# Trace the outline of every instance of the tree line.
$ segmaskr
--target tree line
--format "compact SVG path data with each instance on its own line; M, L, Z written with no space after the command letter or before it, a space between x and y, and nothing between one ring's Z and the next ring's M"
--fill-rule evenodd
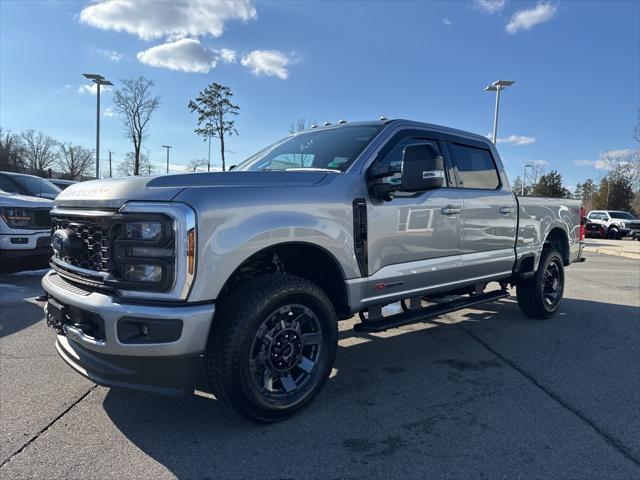
M19 134L0 129L0 170L15 172L29 173L43 177L49 177L56 171L56 177L73 180L78 180L90 175L95 164L94 155L94 150L69 142L61 142L40 131L27 130Z
M91 176L95 168L95 150L69 142L61 142L40 131L28 130L18 134L0 129L0 170L33 174L43 177L56 177L73 180L82 180ZM154 82L141 76L137 78L120 80L120 86L114 91L113 102L114 108L122 123L124 135L132 143L132 151L127 153L115 170L116 175L121 176L151 175L155 171L148 152L144 150L144 143L148 136L152 115L160 105L160 97L153 93ZM231 135L238 135L234 118L239 113L239 106L232 102L233 93L229 87L213 82L188 103L187 108L197 114L195 133L210 142L212 138L219 140L222 171L226 170L226 148L225 139ZM187 166L188 171L200 171L204 166L211 170L211 160L194 159ZM110 164L107 168L102 168L101 176L112 176L113 172Z
M524 184L521 176L517 177L512 186L513 191L518 195L580 199L586 210L614 210L633 211L640 216L640 192L638 188L640 184L640 152L636 150L625 150L623 151L612 151L603 153L598 161L598 165L605 173L599 181L589 178L582 183L578 183L572 192L563 185L562 175L555 170L545 173L544 165L533 165L527 174Z

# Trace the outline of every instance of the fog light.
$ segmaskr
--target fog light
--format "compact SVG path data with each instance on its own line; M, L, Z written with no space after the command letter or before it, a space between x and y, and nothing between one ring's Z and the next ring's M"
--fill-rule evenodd
M158 265L126 265L124 271L124 276L126 281L156 283L160 282L162 277L162 267Z
M11 237L10 242L12 244L17 244L21 245L29 243L28 242L28 238L24 237Z

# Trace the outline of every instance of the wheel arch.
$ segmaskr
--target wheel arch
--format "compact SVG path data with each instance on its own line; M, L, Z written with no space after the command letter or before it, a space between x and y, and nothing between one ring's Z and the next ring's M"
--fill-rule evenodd
M327 294L339 316L349 313L349 303L345 272L336 257L327 249L316 244L302 241L288 241L268 246L252 254L240 264L236 268L223 285L218 298L222 298L232 292L235 287L248 279L257 277L261 275L280 272L304 278L316 284Z
M543 243L543 248L553 247L559 252L563 260L565 266L569 265L570 261L570 254L569 237L565 230L559 227L554 227L547 234Z

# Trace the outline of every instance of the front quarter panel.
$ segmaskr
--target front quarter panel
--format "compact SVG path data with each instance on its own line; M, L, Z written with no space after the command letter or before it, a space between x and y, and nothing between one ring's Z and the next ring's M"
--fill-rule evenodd
M197 255L197 270L189 301L203 301L216 299L227 280L242 263L252 255L268 247L285 243L308 243L322 248L334 257L341 267L346 279L359 276L353 245L352 214L352 200L357 193L360 184L358 175L346 174L327 175L326 180L314 186L216 188L212 187L194 187L184 191L174 200L190 204L198 215Z

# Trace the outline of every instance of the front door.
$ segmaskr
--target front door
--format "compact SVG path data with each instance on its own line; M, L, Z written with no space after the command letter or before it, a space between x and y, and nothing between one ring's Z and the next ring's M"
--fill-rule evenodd
M460 256L462 249L462 238L461 215L463 207L462 192L454 188L448 188L448 181L442 188L418 193L397 192L392 200L386 201L370 198L367 204L368 238L368 268L369 278L367 296L385 297L402 292L407 292L407 296L444 284L453 283L461 279L463 274ZM404 147L411 144L428 143L442 153L442 145L435 135L425 131L413 129L399 132L384 147L373 166L390 165L401 160Z

